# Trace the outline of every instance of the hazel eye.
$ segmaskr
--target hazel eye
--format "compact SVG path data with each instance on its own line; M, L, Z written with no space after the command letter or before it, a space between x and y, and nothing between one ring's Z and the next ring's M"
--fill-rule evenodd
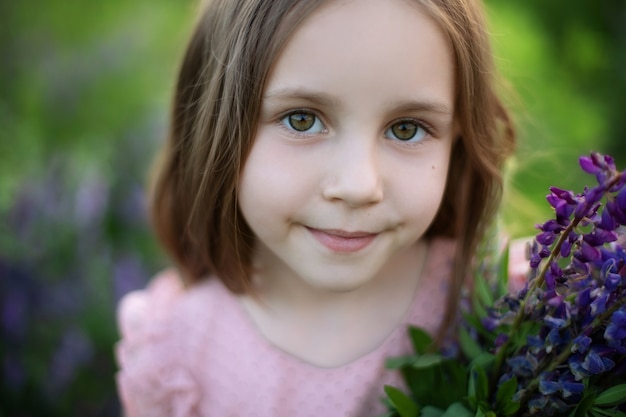
M421 140L425 137L428 132L419 124L414 121L409 120L406 120L395 123L391 126L385 131L385 136L389 138L399 140L405 142L417 142Z
M296 112L293 112L284 117L281 121L286 127L297 132L304 133L319 133L324 131L324 125L316 115L309 112L300 111Z

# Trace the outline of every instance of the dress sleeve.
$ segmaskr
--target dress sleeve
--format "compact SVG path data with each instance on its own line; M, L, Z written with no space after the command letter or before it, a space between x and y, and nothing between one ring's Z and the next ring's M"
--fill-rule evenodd
M121 402L125 412L125 417L196 417L200 397L198 387L189 368L189 364L185 364L181 344L176 342L182 335L174 312L184 293L182 283L176 271L168 270L157 275L146 289L132 292L123 297L118 307L117 315L121 338L115 348L116 359L120 368L116 378Z

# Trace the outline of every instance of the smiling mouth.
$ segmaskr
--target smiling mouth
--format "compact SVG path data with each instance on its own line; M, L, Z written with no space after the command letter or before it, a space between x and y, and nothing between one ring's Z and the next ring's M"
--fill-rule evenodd
M327 248L334 252L341 253L353 253L365 249L378 235L378 233L361 232L361 231L354 232L332 229L316 229L307 227L307 229L316 239L320 243Z

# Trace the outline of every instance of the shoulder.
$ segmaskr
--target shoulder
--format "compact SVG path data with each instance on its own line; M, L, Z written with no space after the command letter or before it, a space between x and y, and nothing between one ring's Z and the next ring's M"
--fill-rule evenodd
M149 322L162 321L167 317L167 313L178 301L184 290L183 285L178 273L171 268L160 273L154 277L146 289L133 291L125 295L120 301L118 305L117 312L118 326L122 337L131 339L141 334L146 330L146 326Z
M207 327L207 317L211 317L215 287L220 284L215 278L186 289L177 271L170 269L157 274L146 289L131 292L123 297L118 306L117 317L121 338L115 347L116 358L119 366L117 380L120 397L128 417L149 415L154 417L174 415L189 417L196 415L196 406L200 399L200 394L193 364L201 359L194 347L202 336L199 330Z
M184 327L186 317L195 320L198 315L207 315L214 309L218 300L222 299L221 295L227 291L216 278L211 278L199 283L186 287L178 271L174 269L167 269L156 275L145 289L133 291L123 296L117 307L117 321L122 339L129 341L136 341L153 336L162 331L171 330L169 325L175 320L177 329Z

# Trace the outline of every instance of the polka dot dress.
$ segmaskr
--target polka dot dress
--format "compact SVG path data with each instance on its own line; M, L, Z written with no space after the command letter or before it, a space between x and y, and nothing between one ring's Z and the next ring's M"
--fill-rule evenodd
M384 368L385 358L412 353L406 330L408 324L417 325L431 332L436 331L443 316L447 284L451 269L454 246L453 241L437 239L431 243L427 262L414 299L403 321L384 342L371 352L345 365L333 368L321 368L307 363L274 346L261 335L243 308L218 279L210 279L189 289L183 289L175 271L169 270L158 275L146 290L130 293L120 303L118 317L122 338L115 348L120 369L116 378L126 417L197 417L204 416L315 417L324 416L373 417L385 413L382 401L384 385L403 386L400 374Z

